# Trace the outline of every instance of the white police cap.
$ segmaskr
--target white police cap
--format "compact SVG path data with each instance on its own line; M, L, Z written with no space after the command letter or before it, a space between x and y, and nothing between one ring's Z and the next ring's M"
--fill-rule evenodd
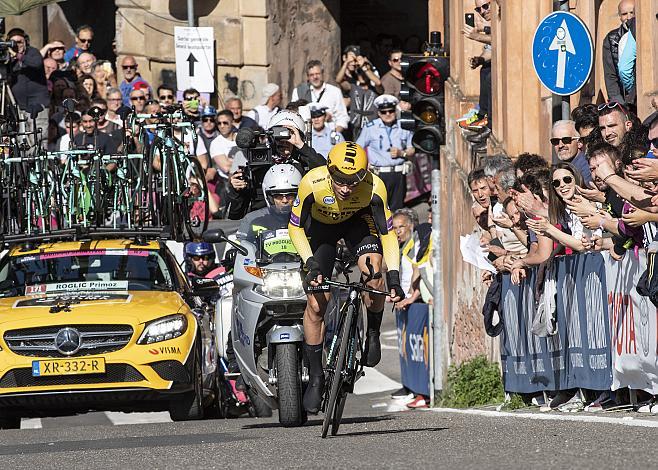
M375 106L379 109L391 108L396 106L400 102L397 98L392 95L388 94L384 94L377 97L374 101Z

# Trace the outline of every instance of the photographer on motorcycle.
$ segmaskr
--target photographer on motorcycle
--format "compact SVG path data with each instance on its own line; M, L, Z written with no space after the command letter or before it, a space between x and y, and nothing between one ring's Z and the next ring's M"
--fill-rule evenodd
M276 164L269 168L263 180L262 188L267 207L252 212L243 220L236 235L239 240L245 240L256 245L258 233L264 230L273 230L287 229L293 203L297 195L297 192L302 175L296 167L290 164Z
M304 137L305 124L302 118L298 113L288 110L282 110L273 116L268 125L268 129L285 128L290 131L290 137L286 139L274 138L270 136L265 137L270 140L272 155L272 164L280 164L284 163L293 164L302 175L310 169L327 164L326 160L312 148L306 144ZM248 161L244 158L240 162L236 154L233 165L234 171L230 174L227 197L227 219L240 220L250 211L262 208L266 205L263 195L258 190L267 171L268 166L261 166L248 168ZM246 152L255 141L263 137L251 129L241 129L236 140L238 146ZM247 177L250 172L251 178Z

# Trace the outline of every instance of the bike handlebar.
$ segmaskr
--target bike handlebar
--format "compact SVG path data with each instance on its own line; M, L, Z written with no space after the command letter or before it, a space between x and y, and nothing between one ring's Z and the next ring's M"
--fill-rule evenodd
M366 285L362 283L347 283L335 281L328 280L324 280L323 283L324 284L335 287L347 289L354 289L360 291L368 292L373 294L386 296L390 295L390 292L381 291L376 289L371 288Z

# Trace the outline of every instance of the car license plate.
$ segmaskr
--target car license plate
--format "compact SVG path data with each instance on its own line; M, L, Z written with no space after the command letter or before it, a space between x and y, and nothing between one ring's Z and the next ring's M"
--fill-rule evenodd
M34 377L45 376L71 375L105 373L105 363L104 358L78 358L74 359L41 360L32 362L32 374Z

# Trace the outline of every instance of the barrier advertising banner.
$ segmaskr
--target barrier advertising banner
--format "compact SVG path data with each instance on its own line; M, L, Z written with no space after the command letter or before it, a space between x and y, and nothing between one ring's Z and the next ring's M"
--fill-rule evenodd
M648 298L639 295L635 287L646 266L646 258L642 252L638 259L630 250L620 263L606 257L606 262L608 307L612 332L612 371L613 377L612 390L627 387L644 390L654 395L658 394L658 311Z
M396 318L399 342L398 346L400 358L402 384L417 394L430 396L429 385L430 380L429 365L429 322L429 305L420 303L413 303L405 310L396 310Z
M502 302L502 317L504 328L501 340L501 353L505 390L509 392L530 393L546 390L560 390L579 387L596 390L608 390L611 384L610 328L608 319L605 262L599 253L556 258L555 265L557 286L556 307L558 329L555 335L545 338L534 335L531 330L535 309L534 291L536 274L534 269L520 286L513 286L508 275L503 277Z

